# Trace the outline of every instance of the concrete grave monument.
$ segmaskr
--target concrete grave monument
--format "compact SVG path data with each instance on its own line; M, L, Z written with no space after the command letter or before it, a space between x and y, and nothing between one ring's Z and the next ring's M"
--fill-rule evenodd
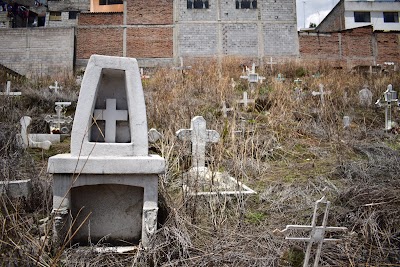
M191 121L191 129L182 129L176 132L178 139L185 141L190 141L192 146L192 167L185 175L188 179L188 183L184 185L184 189L191 195L212 195L223 194L228 195L249 194L253 194L256 192L235 179L225 172L223 173L213 171L206 166L206 143L215 143L219 141L220 134L213 130L207 130L205 119L201 116L196 116Z
M71 134L71 153L52 156L48 162L48 172L53 174L53 196L54 232L53 239L57 242L62 243L70 228L75 235L71 239L73 243L94 243L101 241L114 245L122 245L137 244L140 239L145 248L149 243L149 239L157 227L158 197L158 175L165 172L165 160L157 155L148 155L148 135L145 102L137 59L95 55L91 55L83 78Z
M19 142L23 148L31 147L32 148L41 148L47 150L48 150L53 143L59 143L60 141L60 136L58 135L44 134L29 134L28 131L28 127L31 123L31 117L27 116L25 116L20 119L21 129L21 134L16 137L19 139Z
M247 70L247 74L245 75L240 76L241 79L244 79L248 81L250 85L252 85L256 83L262 83L266 78L262 76L258 76L260 75L256 72L255 62L254 64L253 62L251 70Z
M369 89L367 85L364 85L363 89L359 91L359 102L361 106L366 107L367 107L371 106L372 102L372 99L373 95L371 91Z
M19 96L23 93L19 92L11 92L11 81L7 81L6 86L6 91L4 92L0 92L0 95L13 96Z

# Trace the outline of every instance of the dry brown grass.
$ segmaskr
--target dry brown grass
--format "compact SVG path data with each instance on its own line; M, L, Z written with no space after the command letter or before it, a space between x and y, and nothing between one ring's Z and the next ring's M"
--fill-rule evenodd
M329 223L333 226L346 226L351 230L342 243L324 245L321 266L400 266L400 218L398 211L400 186L399 175L398 135L383 132L384 116L382 109L358 107L358 92L364 84L368 84L376 100L391 82L395 90L400 87L400 73L372 77L335 69L320 62L304 65L294 61L275 66L272 73L267 65L258 71L267 78L263 84L257 85L250 97L256 99L257 106L244 110L235 104L248 85L239 79L242 72L239 60L229 58L222 61L222 69L218 70L216 62L201 60L188 63L194 67L184 73L167 69L155 69L150 80L143 80L147 109L148 126L157 128L165 137L151 147L167 160L167 173L160 178L160 191L165 219L153 239L150 248L121 255L97 253L90 249L72 247L62 250L39 242L39 219L48 216L51 209L51 179L45 172L46 159L53 154L67 152L68 141L48 152L19 149L14 143L21 115L29 115L39 120L32 125L35 132L44 131L46 126L39 119L53 112L55 100L75 101L77 89L72 80L68 80L61 100L48 91L49 80L20 83L16 89L25 93L21 98L1 98L1 109L4 114L1 119L0 148L2 180L32 178L36 187L35 201L28 203L3 200L1 213L0 256L3 265L10 266L301 266L301 259L304 254L304 243L293 244L271 234L275 228L283 229L287 224L310 224L314 201L320 198L326 187L328 198L333 202ZM190 145L177 140L174 133L181 128L189 128L191 118L200 115L206 119L208 129L214 129L221 133L221 142L208 146L207 163L211 169L226 171L258 192L255 196L196 198L187 195L181 188L185 178L182 174L190 165ZM309 92L318 90L318 83L323 83L326 90L333 91L322 107L318 97L312 97ZM299 102L294 99L294 80L297 76L303 80L304 98ZM225 119L220 110L222 100L237 109ZM342 118L345 114L353 117L350 129L342 129ZM242 119L246 121L245 133L233 135L232 131L240 129ZM286 81L282 83L275 80L277 72L285 74ZM231 78L235 79L237 86L232 90ZM317 79L312 77L318 70L322 75ZM350 101L346 103L343 97L345 91ZM313 112L314 107L320 109L318 113ZM399 119L396 109L393 117Z

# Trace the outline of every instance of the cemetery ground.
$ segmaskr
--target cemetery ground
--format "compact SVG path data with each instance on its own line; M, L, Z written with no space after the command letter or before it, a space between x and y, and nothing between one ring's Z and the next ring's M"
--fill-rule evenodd
M95 250L107 246L107 240L84 247L70 244L67 239L61 247L52 243L52 177L46 172L49 156L69 152L69 137L47 150L18 147L16 135L20 132L20 118L26 115L32 117L30 133L48 133L48 126L44 120L47 114L54 114L54 101L71 101L66 114L73 116L79 90L74 78L57 79L63 88L56 93L47 87L55 82L49 78L29 80L13 80L11 91L21 92L21 96L0 96L0 164L1 168L0 181L31 180L32 191L30 197L11 199L5 192L1 196L0 221L0 261L2 266L302 266L307 243L286 240L275 232L293 224L310 225L315 201L325 195L331 203L327 225L349 228L346 233L332 232L325 237L342 238L340 242L323 244L319 266L400 266L400 158L399 127L395 124L390 131L385 131L385 110L373 105L391 83L396 91L400 86L400 72L383 75L350 73L319 62L307 66L292 62L256 69L266 79L251 89L245 80L238 78L243 74L238 61L229 59L223 62L220 72L215 62L197 61L191 63L192 68L182 71L160 68L149 73L150 78L142 80L147 110L148 128L156 128L164 137L150 145L151 152L166 158L167 172L159 178L159 206L158 229L146 250L139 245L135 250L119 253ZM184 190L188 178L184 174L191 165L191 142L178 140L176 130L190 128L190 120L196 116L203 116L209 129L216 130L220 135L219 142L206 144L206 165L212 170L226 172L258 193L254 194L195 196ZM373 94L372 103L360 105L359 92L366 83ZM238 103L245 91L256 101L245 108ZM319 92L322 83L325 91L331 91L321 103L320 95L313 96L312 91ZM400 122L400 115L395 104L392 110L393 122ZM222 102L232 109L225 117L222 111ZM343 127L343 116L350 116L350 126ZM6 83L6 74L0 73L1 89ZM214 184L209 184L195 190L204 191L212 189ZM282 73L285 81L275 79ZM321 222L323 214L319 214L316 221ZM298 77L303 83L293 83Z

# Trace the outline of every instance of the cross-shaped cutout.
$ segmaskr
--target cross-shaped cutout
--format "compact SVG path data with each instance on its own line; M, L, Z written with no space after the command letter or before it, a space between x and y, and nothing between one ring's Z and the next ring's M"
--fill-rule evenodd
M216 143L219 139L219 133L214 130L206 130L206 123L205 119L201 116L197 116L192 119L191 124L191 129L183 129L179 130L176 134L179 139L186 141L190 140L192 144L192 168L205 168L205 151L206 143L209 142Z
M95 109L94 112L94 119L95 121L100 120L104 120L105 122L105 132L104 136L105 142L111 143L115 143L116 141L116 135L117 121L127 121L128 119L128 114L127 110L117 110L116 105L116 99L106 99L106 109Z

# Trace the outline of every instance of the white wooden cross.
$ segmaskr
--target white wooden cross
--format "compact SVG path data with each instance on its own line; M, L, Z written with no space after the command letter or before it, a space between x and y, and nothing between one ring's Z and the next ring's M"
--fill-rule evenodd
M384 95L383 103L382 104L381 99L378 99L375 104L379 107L385 107L385 130L387 130L387 131L392 129L392 124L391 109L392 103L399 103L399 101L397 97L397 92L393 90L393 85L389 84L386 91L385 91L383 95Z
M223 114L224 119L225 118L227 118L227 113L234 110L234 109L233 107L229 108L226 107L226 105L225 101L222 101L222 108L221 110Z
M324 91L324 86L323 84L319 84L319 92L317 92L313 91L312 94L313 96L317 96L319 95L320 97L322 106L324 106L325 102L324 99L325 101L325 94L329 94L332 92L330 91Z
M316 201L311 225L287 225L285 229L281 231L277 229L273 233L281 233L285 235L285 240L304 241L308 243L304 261L303 267L308 267L312 247L313 243L318 244L317 250L315 256L314 263L313 267L318 267L319 262L323 243L326 242L336 242L341 241L341 239L329 238L325 238L325 232L332 232L341 231L343 232L349 230L345 227L326 227L327 223L330 203L324 195L321 199ZM310 231L309 237L296 237L290 236L291 230L303 230ZM321 226L317 226L317 213L320 205L325 205L324 214Z
M220 136L218 132L214 130L206 130L206 123L205 119L201 116L195 116L191 121L191 129L181 129L176 132L177 137L181 140L186 141L191 141L192 145L192 168L205 168L205 153L206 143L209 142L215 143L218 142Z
M273 65L278 64L275 62L273 62L273 58L271 57L270 56L270 61L266 63L270 65L271 71L272 73L273 69Z
M95 109L94 112L94 120L104 120L105 122L105 135L104 133L105 142L111 143L115 143L116 141L116 127L117 121L127 121L128 119L128 111L126 110L117 110L116 105L116 99L106 99L106 109Z
M18 96L22 94L21 92L11 92L11 81L7 81L6 86L6 91L4 92L0 92L0 95L14 96Z
M237 102L237 103L242 104L243 104L245 108L247 108L249 103L255 103L255 100L253 99L248 99L248 95L246 91L244 91L243 94L243 99L242 99L238 101Z
M55 81L55 85L54 86L52 85L49 86L49 89L54 89L55 93L58 93L59 88L61 91L62 87L60 86L59 85L57 81Z
M45 121L50 124L50 131L52 134L54 130L56 130L62 133L67 133L69 129L62 130L61 128L61 124L70 124L73 120L71 116L65 117L65 116L61 114L63 108L71 105L71 102L55 102L56 108L55 106L56 115L48 115L45 117Z

